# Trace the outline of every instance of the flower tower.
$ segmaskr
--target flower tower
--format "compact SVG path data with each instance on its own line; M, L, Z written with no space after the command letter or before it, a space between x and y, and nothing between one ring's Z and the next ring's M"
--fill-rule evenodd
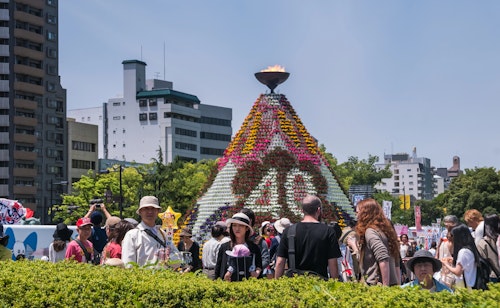
M354 209L346 194L341 188L330 166L319 150L317 142L306 129L285 95L274 93L274 88L288 78L289 74L280 67L274 67L269 71L263 71L255 74L257 79L271 88L271 93L260 95L237 133L218 162L218 168L215 175L187 218L185 224L190 226L197 241L201 243L210 237L211 227L219 220L224 220L244 207L252 209L256 215L256 225L265 220L275 220L282 217L287 217L294 223L302 218L301 201L306 194L314 194L319 196L324 203L323 216L324 221L331 221L336 217L341 224L354 217Z

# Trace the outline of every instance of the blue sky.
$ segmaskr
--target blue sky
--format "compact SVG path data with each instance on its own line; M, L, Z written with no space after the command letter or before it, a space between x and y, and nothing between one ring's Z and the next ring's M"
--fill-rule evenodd
M267 89L254 78L254 73L271 65L282 64L291 75L287 82L278 87L276 92L285 94L311 134L342 162L352 155L364 160L370 154L383 158L383 154L409 152L416 146L418 156L428 157L435 167L451 167L454 154L460 156L462 168L493 167L500 170L500 1L323 1L261 0L245 1L87 0L83 1L59 1L59 43L61 84L67 88L68 109L95 107L123 92L122 61L135 59L147 62L147 78L160 77L173 82L175 90L196 95L204 103L233 108L233 132L237 131L258 96Z

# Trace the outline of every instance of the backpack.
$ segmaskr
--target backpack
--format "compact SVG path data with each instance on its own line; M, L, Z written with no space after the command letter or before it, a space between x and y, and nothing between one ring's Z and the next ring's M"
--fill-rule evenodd
M474 289L488 290L487 282L488 283L490 279L491 268L489 263L488 260L480 256L479 256L477 268L477 272L475 284L474 283L473 289Z

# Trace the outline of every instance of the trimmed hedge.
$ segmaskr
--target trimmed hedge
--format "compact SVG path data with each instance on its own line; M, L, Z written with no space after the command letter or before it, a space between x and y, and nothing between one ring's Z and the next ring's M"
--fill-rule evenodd
M332 281L326 282L306 277L285 278L277 280L256 279L235 283L220 281L212 281L203 276L190 273L182 275L168 270L157 270L141 268L126 269L111 267L103 267L64 261L56 264L41 261L0 262L0 307L7 307L139 307L233 307L237 306L254 307L323 307L327 306L344 307L427 307L498 307L500 300L500 284L490 284L490 291L464 290L452 294L447 292L433 293L416 289L403 289L399 287L368 287L358 283L341 283Z

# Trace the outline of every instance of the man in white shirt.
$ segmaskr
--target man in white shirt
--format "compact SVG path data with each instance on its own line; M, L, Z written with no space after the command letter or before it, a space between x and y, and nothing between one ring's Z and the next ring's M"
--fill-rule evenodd
M202 261L203 267L203 273L208 276L212 280L216 280L215 272L215 268L217 260L217 256L219 251L220 245L230 240L228 236L226 236L227 232L227 227L225 222L219 221L213 226L211 230L211 234L212 238L205 243L203 247Z
M168 261L170 253L176 250L175 246L171 242L167 242L166 234L162 230L156 226L156 219L161 209L157 198L153 196L145 196L140 201L140 205L136 213L141 217L141 221L136 228L127 232L122 242L122 260L126 267L131 267L133 263L141 266L160 263Z

